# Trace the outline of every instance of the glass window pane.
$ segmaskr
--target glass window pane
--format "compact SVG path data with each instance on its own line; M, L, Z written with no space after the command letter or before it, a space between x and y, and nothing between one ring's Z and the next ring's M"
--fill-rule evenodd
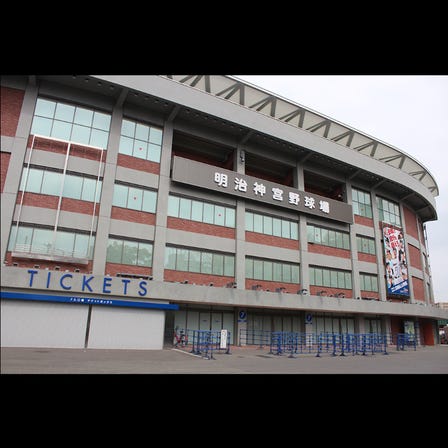
M214 214L215 218L214 221L215 225L219 225L223 226L225 221L225 211L224 207L215 205L215 210Z
M128 155L132 155L133 151L134 141L133 139L125 136L121 136L120 140L119 149L119 153Z
M352 282L351 278L352 276L351 272L345 272L345 283L346 289L351 289L352 287Z
M294 283L300 283L300 275L299 266L295 265L292 265L291 268L292 277L291 281Z
M136 125L136 129L135 138L143 141L148 142L149 138L149 127L142 124L137 123Z
M253 277L253 259L249 258L246 258L245 263L245 278L250 279L254 278Z
M138 244L137 265L142 266L151 267L152 265L152 252L153 246L152 244L144 243L140 243Z
M358 191L356 189L352 188L352 199L353 203L354 201L358 201Z
M115 184L114 186L113 203L111 203L115 206L126 208L127 207L128 187L123 185L117 184Z
M27 170L28 169L24 168L22 176L22 183L23 184L27 176L26 182L27 184L25 189L22 184L21 186L21 190L24 191L32 192L36 193L40 193L41 187L44 171L39 169L30 168L27 175Z
M254 214L254 232L262 233L263 231L263 216L258 214Z
M372 276L371 279L371 281L372 291L377 292L378 292L378 281L376 276Z
M212 253L207 252L203 252L201 258L201 272L204 273L210 274L212 271Z
M92 129L91 134L89 145L105 149L107 148L108 138L109 134L105 131L94 129Z
M263 261L263 279L269 281L271 281L273 277L273 269L272 262L268 261Z
M375 241L372 239L370 239L369 242L369 253L375 255L376 253L375 245Z
M314 227L314 239L315 243L320 244L321 244L321 229L318 227Z
M350 248L349 234L343 233L343 248L349 250Z
M191 219L191 203L192 201L190 199L182 198L180 200L180 213L179 217L185 219Z
M231 208L226 208L225 213L225 226L234 228L235 226L235 209Z
M89 235L81 234L75 234L75 241L73 253L73 256L83 258L91 258L92 256L93 251L89 249ZM93 238L91 241L91 245L93 245Z
M61 173L54 172L50 171L44 171L41 190L41 194L56 195L60 194L61 183L62 177Z
M361 214L360 213L359 208L359 204L357 202L353 202L353 213L357 215Z
M123 242L122 240L113 239L109 239L107 249L106 261L113 263L121 263L122 258Z
M256 279L263 279L263 264L262 260L258 260L254 259L253 262L253 278Z
M16 225L12 225L10 229L10 233L8 242L7 251L13 251L15 250L14 247L16 243L17 227Z
M79 176L70 175L66 175L64 182L63 196L68 198L79 199L81 198L82 189L83 185L83 178Z
M74 247L75 239L75 234L70 232L58 231L56 235L55 250L55 255L66 256L73 256ZM51 232L50 230L46 232ZM36 238L36 231L35 236ZM33 243L34 246L34 240Z
M356 236L357 250L359 252L363 252L362 243L363 240L362 239L360 236Z
M189 271L192 272L201 272L201 251L191 250L189 252Z
M95 191L96 183L97 183L95 179L88 178L84 178L83 181L83 188L81 198L81 200L87 201L94 202L95 198Z
M321 243L324 245L329 245L329 233L328 229L321 229Z
M93 112L92 110L84 109L86 108L77 107L74 119L74 123L84 126L90 127L92 126Z
M223 275L224 269L224 256L220 254L213 254L213 266L212 273L216 275Z
M177 252L176 269L182 271L187 271L188 269L188 265L189 251L186 249L179 249L178 247Z
M342 248L343 246L343 240L342 233L340 232L336 232L336 247L338 248Z
M19 251L29 252L31 249L32 240L33 236L33 228L27 227L20 227L20 225L17 234L16 247ZM49 249L51 249L51 244L50 245Z
M291 266L288 264L283 264L282 267L282 278L284 282L291 282Z
M162 130L155 128L151 127L149 141L152 143L160 145L162 144Z
M281 237L282 235L282 222L281 220L277 218L273 218L273 236L276 236Z
M298 233L298 223L294 222L291 222L290 225L291 235L291 239L296 240L300 239L299 238Z
M331 270L330 273L330 277L331 287L337 287L338 285L337 271Z
M371 277L367 275L365 275L363 276L364 282L364 289L368 291L371 291Z
M328 242L329 246L334 247L336 247L336 232L332 230L329 230L328 235Z
M132 139L134 138L135 134L135 129L136 125L134 122L127 120L123 120L122 123L121 135L129 137Z
M231 256L228 255L224 256L224 275L227 276L233 277L235 274L234 261L234 257L233 255Z
M282 224L282 237L285 238L290 238L290 228L289 221L285 220L281 220Z
M307 241L310 242L314 242L314 227L310 225L307 225Z
M175 270L176 262L176 248L172 247L166 247L165 250L165 268L168 269Z
M122 263L125 264L132 265L136 265L137 263L137 258L138 242L124 241L123 246L123 250Z
M56 107L55 115L54 117L55 119L72 123L75 111L75 107L66 104L58 103Z
M31 130L31 134L36 135L50 136L51 134L51 130L53 121L51 119L35 116L37 117L34 117L32 126Z
M328 270L323 270L323 286L330 287L331 285L330 275L330 271Z
M88 145L89 143L90 138L91 128L84 126L79 125L74 123L71 138L72 141L85 145Z
M273 218L268 216L263 216L263 233L268 235L272 235L273 231Z
M345 276L344 272L338 271L338 287L341 288L345 288Z
M320 268L315 268L315 285L321 286L322 284L322 269Z
M249 212L246 211L245 216L245 230L248 231L253 231L253 220L254 216L253 213Z
M110 129L111 116L109 114L99 113L101 112L96 112L94 113L93 122L93 128L100 129L105 131L109 131Z
M204 203L203 214L203 222L213 224L214 214L214 208L213 204L210 204Z
M138 158L145 159L147 158L147 143L141 140L135 140L134 143L133 152L133 156Z
M53 101L46 100L44 99L38 98L36 104L35 115L37 115L45 117L53 118L56 105L57 104Z
M199 201L192 201L191 215L191 219L195 221L202 222L203 216L203 203Z
M161 150L160 146L150 143L149 142L148 147L147 159L154 162L160 163L160 160Z
M180 198L175 196L169 196L168 203L168 216L177 217L179 216L179 208Z
M273 281L282 281L282 264L277 262L274 262L273 265Z
M315 285L315 268L311 267L309 269L309 277L310 285Z
M127 208L140 211L142 208L143 191L140 189L129 187L128 199Z
M142 211L148 212L151 213L155 213L156 210L157 194L156 192L147 190L143 190L143 196Z
M71 123L64 122L54 120L53 125L51 133L51 137L53 137L57 139L70 140L72 125Z

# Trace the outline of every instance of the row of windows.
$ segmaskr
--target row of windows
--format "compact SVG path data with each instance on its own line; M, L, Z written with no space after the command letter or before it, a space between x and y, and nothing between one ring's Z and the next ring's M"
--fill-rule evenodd
M347 271L323 268L310 266L309 270L310 282L311 285L327 287L331 287L345 289L352 289L352 285L351 272Z
M300 283L299 265L290 263L273 261L247 257L245 264L245 268L246 278L269 281L275 281L287 283Z
M298 223L289 220L283 219L246 211L245 216L245 230L248 231L255 232L291 239L298 240Z
M42 228L38 228L26 226L20 226L17 230L17 226L13 225L11 229L8 250L29 253L54 255L66 257L87 258L92 260L95 237L82 233L65 231Z
M308 242L339 248L346 249L350 250L349 234L341 231L331 230L312 225L307 225L307 236Z
M70 141L81 144L94 146L106 149L108 141L111 118L111 115L92 110L87 108L66 104L59 102L39 98L37 101L31 129L31 133Z
M119 148L119 153L160 163L162 137L162 130L157 128L132 121L124 119L122 122L121 134Z
M352 195L353 213L357 215L364 216L372 219L372 213L371 198L369 193L359 190L352 188Z
M60 196L61 190L61 186L63 182L62 197L70 198L94 202L99 202L101 193L102 182L103 181L79 175L65 174L59 172L36 168L26 168L25 166L22 175L20 190L35 193Z
M152 266L153 250L153 244L112 238L109 238L108 243L106 260L107 262L131 265L150 267Z
M377 203L379 214L379 220L394 225L401 226L401 221L399 205L395 203L380 197L377 197Z
M157 196L157 191L149 190L116 183L114 186L114 191L112 205L114 206L136 210L145 212L154 213L156 212Z
M357 244L357 248L358 252L370 254L374 255L376 254L375 241L373 238L357 235L356 238Z
M201 222L211 224L235 228L235 209L206 202L170 195L168 202L168 216Z
M377 275L365 274L360 273L360 289L366 291L378 292L378 280Z

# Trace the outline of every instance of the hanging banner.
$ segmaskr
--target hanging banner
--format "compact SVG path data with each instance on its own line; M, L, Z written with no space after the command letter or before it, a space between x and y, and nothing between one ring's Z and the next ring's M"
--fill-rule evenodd
M402 295L409 296L409 288L408 271L405 250L405 245L402 230L393 227L385 226L383 228L383 236L386 265L386 285L388 295Z

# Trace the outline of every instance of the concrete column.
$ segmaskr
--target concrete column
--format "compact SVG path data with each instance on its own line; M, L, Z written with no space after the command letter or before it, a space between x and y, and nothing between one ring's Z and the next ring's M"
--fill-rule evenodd
M409 303L414 303L416 302L414 297L413 286L412 276L410 273L410 258L408 246L405 235L406 235L406 225L404 217L404 212L403 205L399 204L401 220L401 225L403 233L403 235L405 238L405 254L407 262L408 277L409 291L409 296L410 298ZM424 278L423 277L423 282L425 282Z
M173 136L173 124L171 120L167 120L164 125L163 132L159 180L156 215L156 221L153 248L153 260L152 265L153 279L156 281L163 281L164 277L164 265L166 240L167 222L168 201L170 186L170 174Z
M105 157L105 164L103 173L103 177L101 197L95 241L95 247L93 257L92 273L100 275L107 274L105 271L108 240L111 217L111 212L116 172L122 121L123 114L121 106L116 106L113 110L111 120L111 124L107 149Z
M15 137L13 139L8 170L6 175L4 187L1 197L1 260L3 261L6 255L11 225L14 214L16 199L20 184L21 176L16 174L22 172L22 168L26 157L27 143L30 133L38 91L37 86L28 83L25 92Z
M361 297L360 278L359 273L358 262L358 256L356 234L354 230L354 226L350 224L350 234L349 232L351 254L352 274L352 290L353 298ZM350 181L346 181L346 185L347 203L352 205L352 186Z
M307 236L307 220L306 215L302 214L299 218L298 226L299 230L299 261L300 265L299 266L301 289L307 289L310 294L309 273L308 249ZM296 173L294 181L294 187L303 192L305 190L303 165L297 162L296 169ZM306 325L306 329L309 327L313 325Z
M237 199L236 210L236 221L235 250L235 279L238 289L245 289L245 260L246 256L245 233L245 199ZM240 174L245 174L245 163L244 150L242 145L238 145L234 153L234 170Z
M379 214L377 204L376 194L373 189L371 193L372 208L372 212L374 229L375 241L376 255L378 271L378 277L379 297L381 301L386 301L387 293L385 275L385 269L383 257L384 249L382 240L383 236L379 224Z

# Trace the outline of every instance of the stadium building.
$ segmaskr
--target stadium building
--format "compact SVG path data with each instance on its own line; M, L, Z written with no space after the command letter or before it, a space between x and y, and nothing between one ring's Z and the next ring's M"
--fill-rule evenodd
M3 76L1 82L1 346L39 347L159 349L173 340L174 329L228 329L232 344L253 344L258 331L388 333L414 332L420 345L439 344L438 321L447 318L447 311L435 306L429 262L425 223L437 219L435 200L439 188L429 171L418 161L397 148L307 108L231 76L212 75L156 76Z

